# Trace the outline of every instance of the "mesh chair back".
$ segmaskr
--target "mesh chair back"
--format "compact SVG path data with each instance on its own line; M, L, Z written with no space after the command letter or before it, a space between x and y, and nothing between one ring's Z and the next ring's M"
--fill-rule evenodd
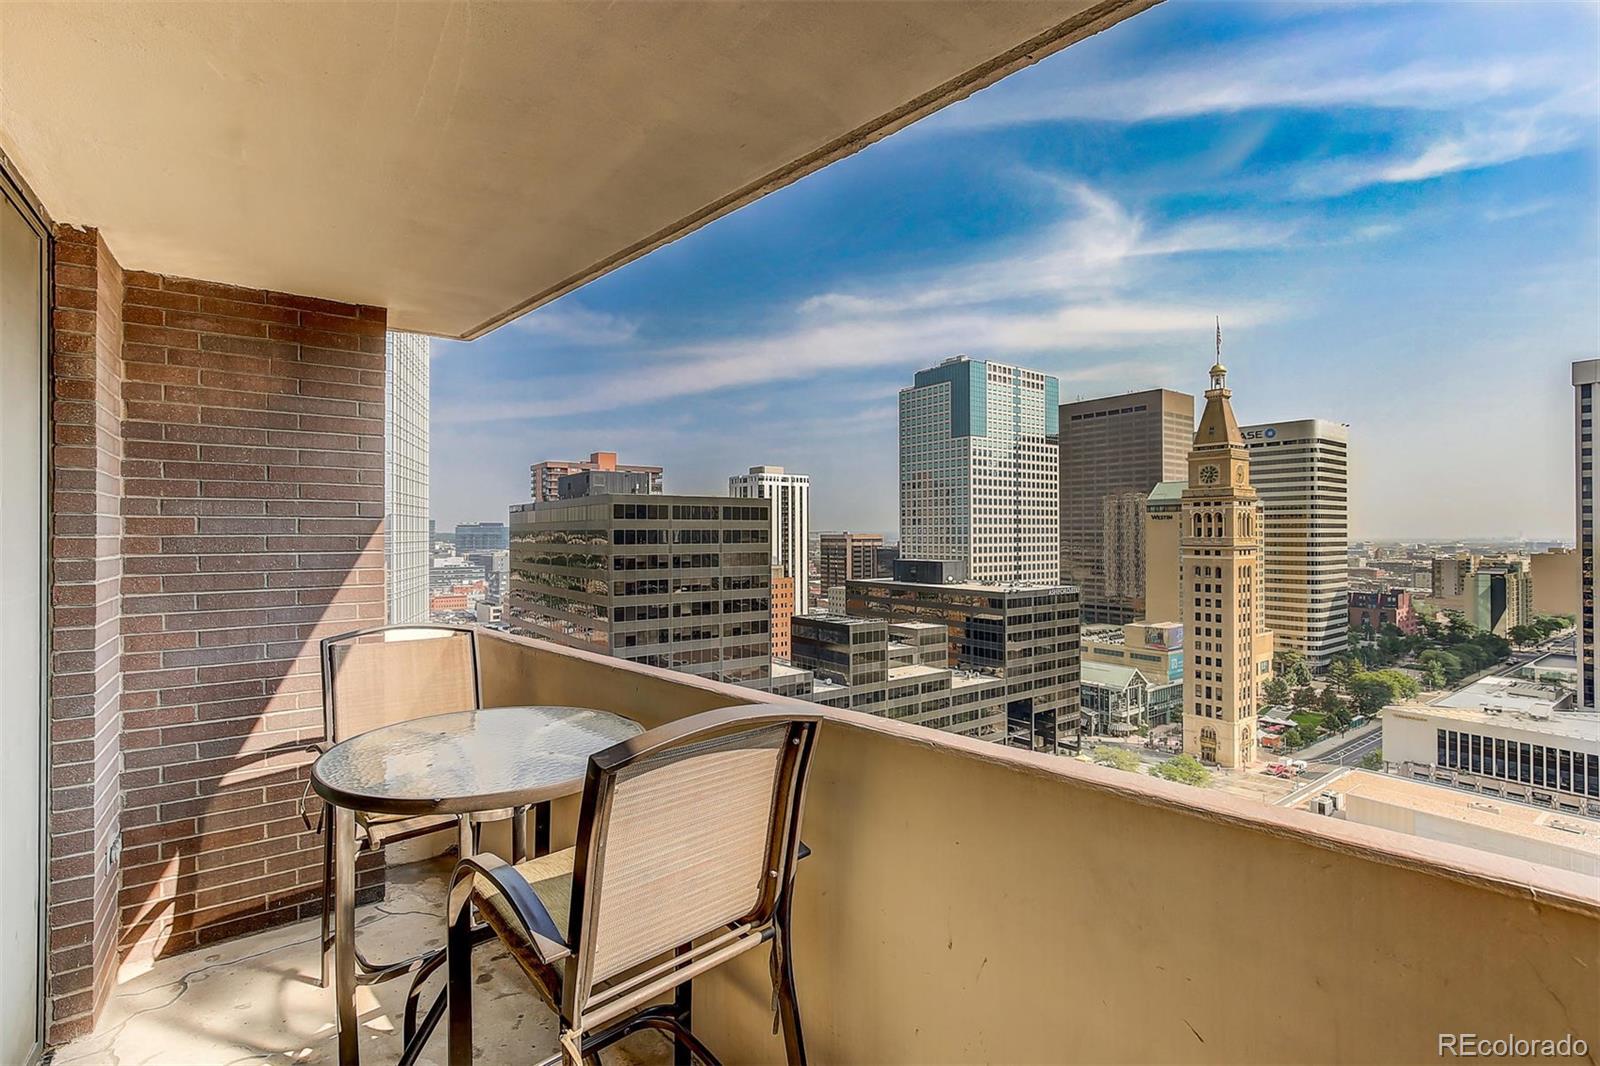
M396 626L335 637L324 642L324 693L329 739L337 742L381 726L437 714L479 708L480 699L474 630L451 627Z
M601 773L585 796L592 834L580 851L584 885L572 932L586 963L585 986L591 986L711 932L739 922L759 924L768 920L792 858L791 840L798 831L800 781L816 720L803 716L792 718L765 708L746 724L733 717L711 736L690 736Z

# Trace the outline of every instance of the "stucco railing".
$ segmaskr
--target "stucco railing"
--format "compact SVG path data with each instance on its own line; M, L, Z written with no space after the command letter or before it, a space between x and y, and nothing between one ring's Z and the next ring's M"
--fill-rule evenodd
M1409 1062L1437 1059L1440 1034L1584 1039L1592 1063L1600 1043L1600 892L1591 878L1064 759L1008 749L849 712L827 712L813 771L804 834L814 852L798 876L796 961L801 1004L812 1061L834 1063L1031 1062ZM485 633L483 659L487 703L577 703L627 713L649 726L712 707L778 698L521 638ZM696 981L696 1024L728 1062L778 1060L764 952ZM570 806L556 828L570 837Z

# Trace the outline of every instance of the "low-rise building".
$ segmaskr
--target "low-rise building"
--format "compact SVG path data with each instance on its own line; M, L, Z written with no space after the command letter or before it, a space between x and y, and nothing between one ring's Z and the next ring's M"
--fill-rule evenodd
M943 626L922 623L891 623L884 620L815 613L792 619L792 661L773 665L771 691L834 707L847 708L967 736L999 742L1006 740L1007 702L1005 679L949 667Z
M1410 592L1404 589L1392 588L1381 591L1351 591L1348 596L1349 631L1359 635L1365 633L1376 634L1391 625L1408 635L1418 631L1420 624L1412 603Z
M1600 875L1600 821L1495 797L1484 797L1419 779L1388 775L1348 768L1321 782L1313 795L1290 794L1294 806L1353 822L1424 838L1460 845L1591 876Z
M1080 683L1080 705L1086 732L1113 737L1126 737L1149 725L1148 710L1150 684L1141 672L1132 668L1086 660L1081 664Z
M1054 753L1073 744L1079 733L1079 600L1077 587L1048 583L979 584L975 583L923 583L899 580L847 581L846 612L851 617L930 623L942 628L950 666L1004 679L1009 742L1017 746ZM902 558L898 568L904 573L908 561Z
M1474 685L1438 704L1404 703L1391 706L1383 713L1383 760L1404 775L1425 778L1492 795L1497 795L1579 813L1600 814L1600 714L1570 710L1574 699L1569 691L1513 678L1495 678L1493 686Z

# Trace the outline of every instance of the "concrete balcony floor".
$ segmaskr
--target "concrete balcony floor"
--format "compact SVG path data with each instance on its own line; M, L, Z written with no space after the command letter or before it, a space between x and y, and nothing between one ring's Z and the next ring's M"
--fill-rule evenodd
M336 1063L333 991L318 987L317 921L311 919L160 960L146 972L122 981L112 994L94 1033L55 1049L54 1066L155 1064ZM487 945L475 952L475 1059L481 1063L537 1062L557 1053L555 1017L504 951ZM395 959L443 942L441 907L452 859L436 859L389 868L387 899L358 909L359 938L364 952L374 959ZM363 1063L382 1066L399 1058L407 980L399 979L360 990ZM634 1066L671 1061L670 1043L653 1032L637 1033L603 1055L607 1065ZM442 1024L420 1061L442 1065L447 1052ZM440 976L430 979L430 995Z

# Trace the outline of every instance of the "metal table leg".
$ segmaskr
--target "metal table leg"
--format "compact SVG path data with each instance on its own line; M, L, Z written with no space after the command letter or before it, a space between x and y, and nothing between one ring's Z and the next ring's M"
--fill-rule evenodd
M355 816L353 810L335 806L333 810L334 872L334 959L338 1046L340 1066L359 1066L359 1039L356 999L357 984L354 936L355 926Z

